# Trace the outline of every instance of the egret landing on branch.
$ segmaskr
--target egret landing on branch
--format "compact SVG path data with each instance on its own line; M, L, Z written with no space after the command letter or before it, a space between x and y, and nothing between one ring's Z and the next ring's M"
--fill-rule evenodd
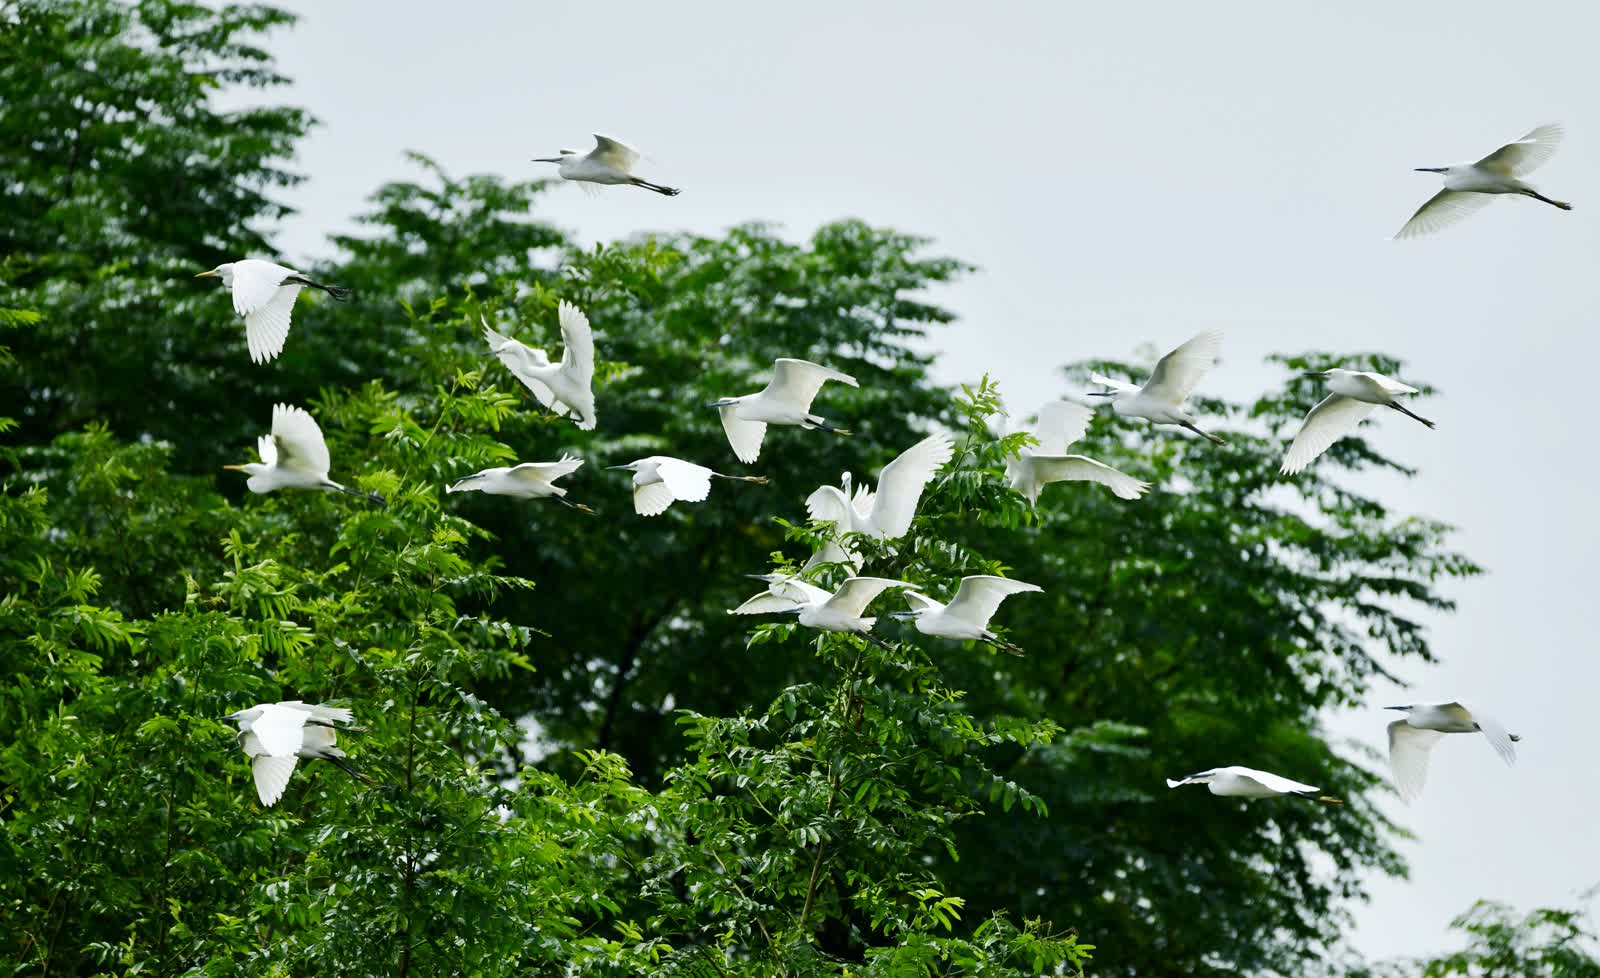
M1433 422L1413 412L1397 399L1397 395L1416 394L1417 389L1377 373L1335 368L1323 371L1306 373L1311 377L1326 378L1331 393L1311 409L1285 455L1279 473L1290 474L1300 472L1338 440L1352 432L1377 406L1386 406L1415 420L1431 429L1436 426Z
M583 184L616 185L627 184L644 188L668 196L675 196L681 193L679 189L653 183L633 175L632 171L640 156L636 150L610 137L594 134L597 146L585 156L568 149L561 150L556 158L537 158L532 161L559 164L557 174L563 179Z
M799 359L781 358L775 361L773 377L766 387L754 394L722 398L708 405L718 409L725 432L737 458L747 464L755 462L759 456L767 425L772 424L823 430L848 435L848 430L834 426L821 417L811 413L811 404L825 382L832 380L854 387L859 386L855 378L822 365Z
M675 501L700 502L708 497L713 478L764 485L768 482L767 477L725 475L702 466L672 457L652 456L626 464L607 467L613 469L633 472L633 497L636 513L642 516L656 516L662 514Z
M824 486L814 491L805 501L810 519L831 524L834 536L860 532L878 540L896 540L908 532L925 488L940 468L950 461L954 451L953 440L947 432L936 432L903 452L880 471L876 493L865 486L853 487L851 473L844 472L841 479L842 487ZM806 565L807 570L821 563L848 562L859 571L862 558L831 542L815 553Z
M584 464L583 460L570 455L564 455L558 462L524 463L515 466L489 468L461 479L445 488L447 493L472 491L523 498L552 498L566 506L592 515L594 511L587 506L565 499L567 489L553 485L556 480L572 473Z
M1032 449L1025 448L1005 460L1009 488L1023 495L1034 506L1042 489L1047 484L1068 481L1088 481L1103 485L1119 498L1127 500L1138 499L1148 491L1149 483L1133 478L1110 466L1082 455L1065 455L1066 448L1082 438L1087 431L1093 412L1083 405L1057 399L1041 407L1034 436L1038 446Z
M352 296L350 289L316 283L290 268L259 259L246 259L220 265L211 270L199 273L195 277L217 277L230 290L235 311L245 319L247 345L252 361L258 363L270 361L282 352L290 326L291 312L299 292L306 287L321 290L340 302Z
M1291 795L1331 805L1343 804L1342 800L1318 795L1319 788L1293 781L1271 773L1239 766L1227 766L1208 770L1177 780L1167 779L1167 787L1174 788L1191 784L1206 784L1212 794L1225 797L1255 798L1285 795Z
M801 625L818 630L862 635L880 644L870 633L876 621L874 617L862 617L866 607L887 589L912 587L908 583L889 579L865 577L850 577L833 593L805 582L776 575L747 575L770 584L768 591L755 596L730 613L734 614L795 613Z
M891 612L890 618L914 620L916 629L924 635L961 640L982 641L1016 655L1022 655L1020 647L1002 640L988 630L988 624L1003 600L1010 595L1027 592L1043 592L1041 586L991 575L976 575L963 578L953 599L946 605L915 591L908 591L903 594L911 610Z
M1197 335L1159 360L1146 383L1140 387L1097 374L1091 374L1091 381L1112 389L1088 395L1111 399L1116 414L1146 419L1156 424L1181 426L1219 445L1226 444L1222 439L1201 430L1184 407L1184 403L1200 379L1214 364L1220 351L1222 332L1208 331Z
M585 314L572 304L562 301L559 305L558 316L565 349L561 361L552 363L543 349L533 348L497 332L483 319L484 336L490 349L537 398L541 403L559 416L572 416L581 430L594 430L597 420L592 384L595 365L592 330Z
M1420 795L1426 781L1427 767L1432 748L1445 733L1482 733L1495 751L1508 766L1515 762L1514 743L1522 739L1508 732L1491 718L1479 711L1471 711L1458 702L1453 702L1403 705L1385 708L1406 712L1407 716L1388 725L1391 770L1396 788L1403 801L1409 803Z
M1456 222L1487 205L1495 194L1521 194L1570 212L1572 204L1546 197L1520 179L1548 161L1554 153L1564 133L1559 125L1549 124L1534 129L1516 141L1505 145L1478 161L1439 167L1416 168L1418 172L1438 173L1444 175L1444 188L1422 205L1394 237L1404 239L1431 233Z
M223 466L228 470L245 472L249 476L246 485L251 492L262 494L285 488L314 489L339 492L363 498L380 505L384 503L382 495L349 488L329 479L330 456L324 437L314 419L304 409L278 404L273 407L271 434L258 437L258 452L262 462Z
M361 782L372 783L372 779L354 770L345 760L345 752L336 746L336 727L348 727L354 718L351 710L295 701L285 701L274 704L262 704L227 715L221 720L236 722L239 727L239 744L244 753L252 758L253 778L261 804L270 807L279 800L300 757L327 760Z

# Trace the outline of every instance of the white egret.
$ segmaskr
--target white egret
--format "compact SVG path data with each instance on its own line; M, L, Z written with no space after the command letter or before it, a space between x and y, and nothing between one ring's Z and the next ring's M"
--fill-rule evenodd
M263 494L280 489L314 489L339 492L363 498L381 505L385 501L380 494L352 489L329 479L330 455L324 438L315 420L301 408L278 404L273 407L271 434L258 437L257 447L262 462L222 466L226 470L241 471L249 475L246 485L251 492Z
M291 268L260 259L245 259L240 261L222 264L209 271L198 273L196 277L217 277L231 291L234 310L245 319L247 345L252 361L258 363L270 361L282 352L290 326L291 312L299 292L306 287L321 290L340 302L352 296L351 289L316 283Z
M876 621L874 617L862 617L866 607L887 589L912 587L905 582L874 577L850 577L833 593L803 581L776 575L746 575L769 584L768 591L754 596L730 614L795 613L801 625L824 631L858 634L878 642L870 633Z
M1395 786L1403 801L1410 802L1419 796L1426 782L1427 766L1432 748L1445 733L1482 733L1495 751L1508 766L1515 762L1515 745L1521 738L1508 732L1495 721L1481 712L1468 709L1458 702L1446 702L1385 707L1406 712L1407 716L1388 725L1390 765Z
M681 190L646 181L633 175L632 171L639 158L639 152L611 137L595 134L596 147L586 155L563 148L555 158L537 158L533 161L559 164L557 173L562 179L578 182L587 189L589 184L610 185L632 184L667 196L677 196Z
M1254 798L1287 795L1302 797L1326 804L1342 804L1341 800L1317 795L1319 788L1290 780L1275 774L1240 766L1228 766L1208 770L1176 780L1168 779L1166 783L1169 789L1192 784L1206 784L1212 794L1225 797Z
M270 807L280 799L300 757L326 760L358 779L370 783L371 779L353 770L344 759L346 755L336 744L336 727L349 725L354 719L351 710L297 701L286 701L273 704L261 704L220 718L239 725L239 746L252 760L253 778L261 804Z
M1160 359L1145 384L1141 387L1096 374L1091 374L1091 381L1112 389L1101 392L1091 392L1089 396L1111 398L1115 412L1121 415L1146 419L1154 423L1181 426L1219 445L1226 444L1222 439L1201 430L1184 407L1184 403L1200 379L1215 363L1222 343L1222 332L1213 330L1200 333Z
M551 498L568 507L587 513L593 514L591 507L566 500L567 489L554 485L556 480L572 473L584 464L583 460L570 455L564 455L559 461L523 463L515 466L488 468L461 479L445 488L447 493L472 491L523 498Z
M608 466L613 469L633 472L633 498L636 514L643 516L656 516L661 514L675 501L700 502L707 498L714 478L764 485L768 482L767 477L726 475L687 461L667 456L652 456L622 465Z
M1065 455L1066 448L1083 437L1094 413L1086 406L1057 399L1041 407L1034 437L1038 446L1024 449L1006 459L1006 469L1009 488L1021 494L1034 506L1044 485L1067 481L1088 481L1103 485L1119 498L1127 500L1138 499L1148 491L1150 484L1127 475L1112 467L1082 455Z
M1433 429L1435 423L1415 413L1397 400L1397 395L1414 394L1419 390L1377 373L1335 368L1306 375L1327 379L1330 394L1312 408L1285 454L1280 470L1284 475L1300 472L1338 440L1353 431L1378 406L1389 407Z
M483 319L484 335L490 349L537 398L541 403L559 416L572 416L581 430L593 430L597 423L595 403L592 386L595 363L592 331L587 316L571 303L561 301L558 308L558 317L565 347L561 361L552 363L543 349L533 348L497 332Z
M759 456L767 425L772 424L823 430L848 435L850 431L835 426L811 412L811 404L824 383L830 380L858 387L855 378L822 365L799 359L782 358L775 360L773 378L761 391L748 395L722 398L708 405L719 410L723 427L737 458L747 464L755 462Z
M1546 197L1520 179L1548 161L1554 153L1564 133L1559 125L1549 124L1534 129L1519 139L1503 146L1480 160L1440 167L1416 168L1417 172L1430 172L1444 175L1444 188L1424 203L1395 235L1397 239L1411 238L1433 232L1454 223L1487 205L1497 194L1518 194L1528 196L1563 210L1572 210L1572 204Z
M914 620L917 631L925 635L960 640L983 641L1013 654L1023 654L1019 646L1001 639L988 629L989 622L1004 599L1012 594L1044 591L1040 586L997 576L975 575L962 578L955 596L945 605L917 591L906 591L903 595L911 610L891 612L890 617L903 620Z
M836 537L849 533L861 533L880 540L897 540L908 532L924 490L938 470L950 460L954 451L953 440L947 432L936 432L905 451L880 470L876 493L864 486L853 488L851 472L842 473L842 487L824 486L817 489L805 500L810 519L831 524ZM808 568L824 562L849 562L858 570L862 564L859 555L846 553L843 547L833 544L816 552L807 564Z

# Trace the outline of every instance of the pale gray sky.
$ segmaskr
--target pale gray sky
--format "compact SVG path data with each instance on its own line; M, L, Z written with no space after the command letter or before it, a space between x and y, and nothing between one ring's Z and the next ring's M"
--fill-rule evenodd
M1310 348L1379 349L1404 357L1446 396L1420 405L1438 430L1383 417L1377 444L1421 468L1420 479L1365 482L1394 506L1458 524L1457 543L1491 573L1455 589L1460 613L1430 623L1442 666L1402 669L1417 691L1375 696L1373 710L1332 719L1336 731L1381 746L1388 703L1437 696L1483 703L1524 740L1515 770L1474 737L1442 742L1423 799L1397 814L1417 834L1411 882L1377 881L1354 941L1368 955L1417 954L1446 945L1445 922L1479 896L1528 905L1564 903L1600 879L1595 853L1591 699L1600 677L1588 614L1595 590L1594 439L1590 387L1556 387L1578 361L1596 357L1600 190L1600 3L1394 2L908 3L633 3L331 2L296 1L304 20L269 44L295 85L284 95L324 120L299 157L309 182L288 198L303 210L280 238L290 256L325 253L323 234L345 228L380 181L413 175L400 152L418 148L459 175L486 171L519 178L547 172L527 160L604 132L635 143L654 159L645 175L685 189L677 199L619 188L595 199L563 186L541 202L541 214L590 243L654 229L718 233L733 223L768 219L798 238L828 220L850 216L935 238L934 251L976 263L982 270L936 297L964 317L940 337L949 381L990 371L1019 409L1065 393L1055 367L1083 356L1126 355L1145 340L1169 347L1207 326L1226 329L1225 361L1205 382L1214 393L1243 400L1282 379L1260 363L1266 353ZM1385 240L1439 184L1410 168L1475 158L1547 120L1566 124L1567 142L1534 181L1576 211L1510 198L1429 240Z

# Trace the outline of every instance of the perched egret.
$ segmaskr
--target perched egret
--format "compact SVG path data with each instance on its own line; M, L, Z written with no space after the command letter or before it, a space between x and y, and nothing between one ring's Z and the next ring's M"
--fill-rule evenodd
M1112 389L1101 392L1091 392L1090 396L1111 398L1116 414L1146 419L1154 423L1181 426L1219 445L1226 444L1222 439L1201 430L1183 405L1203 374L1213 366L1220 350L1223 334L1219 331L1207 331L1197 335L1160 359L1145 384L1141 387L1096 374L1091 374L1091 381Z
M282 352L290 326L291 312L299 292L306 287L321 290L336 300L343 301L352 297L351 289L316 283L290 268L260 259L246 259L222 264L211 270L199 273L196 277L217 277L230 290L235 311L245 319L247 345L252 361L258 363L270 361Z
M936 432L909 448L880 471L876 493L864 486L853 488L851 472L842 473L842 487L824 486L817 489L806 500L808 514L814 520L831 524L835 537L850 533L861 533L880 540L896 540L907 533L925 488L938 470L950 460L954 452L953 441L948 433ZM813 554L807 568L826 562L847 562L860 569L861 559L835 542Z
M591 507L566 500L567 489L553 485L556 480L572 473L584 464L583 460L570 455L564 455L558 462L531 462L509 467L493 467L465 477L447 487L446 492L474 491L525 498L552 498L566 506L587 513L593 514Z
M559 164L558 175L564 179L586 185L592 184L609 185L631 184L668 196L677 196L681 190L649 182L633 175L632 170L639 158L639 153L632 148L607 136L594 134L597 146L585 156L572 150L561 149L557 158L538 158L532 161Z
M846 580L832 593L800 580L774 575L747 575L770 584L768 591L755 596L730 613L734 614L795 613L801 625L824 631L859 634L869 637L877 619L863 616L866 607L887 589L911 587L907 583L883 578L853 577Z
M1038 445L1031 449L1026 448L1006 459L1006 470L1010 488L1024 496L1032 506L1046 484L1067 481L1088 481L1103 485L1119 498L1127 500L1138 499L1149 490L1149 483L1133 478L1110 466L1082 455L1065 455L1066 448L1083 437L1087 431L1093 411L1085 406L1057 399L1041 407L1034 437Z
M976 575L963 578L953 599L946 605L915 591L906 591L903 596L912 610L891 612L889 617L914 620L916 629L924 635L961 640L983 641L1013 654L1023 654L1019 646L1001 639L988 629L988 623L1004 599L1010 595L1025 592L1043 592L1040 586L997 576Z
M1286 795L1298 796L1326 804L1342 804L1341 800L1317 795L1319 788L1290 780L1271 773L1239 766L1228 766L1203 771L1178 780L1167 779L1167 787L1172 788L1192 784L1206 784L1211 793L1218 796L1252 798Z
M633 472L633 497L636 513L642 516L656 516L661 514L675 501L699 502L707 499L713 478L763 485L768 483L767 477L726 475L687 461L667 456L652 456L626 464L607 467L613 469Z
M358 779L370 783L371 779L357 772L347 764L344 751L336 746L336 727L349 725L354 719L351 710L293 701L262 704L227 715L221 719L238 723L240 748L252 759L253 777L261 804L270 807L280 799L300 757L326 760Z
M773 379L760 392L740 397L721 398L709 405L719 410L724 429L737 458L747 464L757 461L768 424L797 426L848 435L850 431L835 426L810 411L812 402L824 383L831 380L855 387L859 386L855 378L827 367L804 360L781 358L775 361Z
M367 493L344 486L328 478L330 458L326 442L315 420L304 409L280 404L274 406L270 435L259 436L257 444L261 462L223 466L225 470L242 471L249 475L246 485L251 492L262 494L281 489L316 489L339 492L360 497L381 505L385 500L377 492Z
M1300 472L1337 440L1352 432L1377 406L1387 406L1433 429L1433 422L1413 412L1397 399L1397 395L1414 394L1419 390L1377 373L1334 368L1306 375L1327 379L1331 393L1311 409L1285 455L1279 471L1285 475Z
M543 349L533 348L497 332L483 319L484 335L490 349L537 398L545 406L560 416L572 416L581 430L594 430L597 422L592 384L594 371L594 349L592 332L587 316L572 304L562 301L559 305L558 315L565 348L561 361L552 363Z
M1412 238L1439 230L1477 211L1499 194L1522 194L1564 210L1572 210L1571 204L1546 197L1520 179L1548 161L1555 152L1563 133L1560 125L1548 124L1534 129L1519 139L1503 146L1478 161L1439 167L1415 168L1419 171L1444 174L1444 188L1424 203L1395 235L1397 239Z
M1457 701L1385 707L1392 710L1405 711L1407 715L1402 719L1391 722L1388 727L1390 765L1395 785L1403 801L1410 802L1419 796L1425 783L1430 753L1435 744L1445 733L1482 733L1495 751L1508 766L1515 762L1515 744L1521 737L1510 734L1494 720L1479 711L1470 711Z

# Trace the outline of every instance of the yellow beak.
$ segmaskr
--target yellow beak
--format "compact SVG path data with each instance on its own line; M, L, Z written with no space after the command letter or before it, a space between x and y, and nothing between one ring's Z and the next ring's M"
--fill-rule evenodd
M214 270L208 270L197 274L195 277L220 277L218 272Z
M244 465L223 465L224 470L240 471L244 470Z

